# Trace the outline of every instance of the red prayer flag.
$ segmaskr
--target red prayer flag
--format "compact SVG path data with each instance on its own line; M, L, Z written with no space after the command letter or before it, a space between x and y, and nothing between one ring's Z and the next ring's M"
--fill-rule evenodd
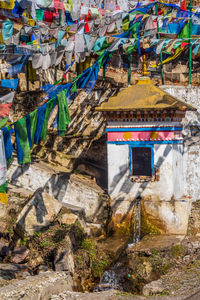
M181 0L180 3L180 5L181 9L187 11L186 0Z
M9 116L9 112L12 104L15 92L12 92L5 95L1 96L0 97L0 117L5 117Z
M0 117L5 117L9 116L9 113L12 103L8 103L10 104L0 104Z

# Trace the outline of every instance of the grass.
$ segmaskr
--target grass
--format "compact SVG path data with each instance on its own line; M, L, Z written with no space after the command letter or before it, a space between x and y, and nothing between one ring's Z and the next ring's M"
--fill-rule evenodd
M172 245L171 252L172 256L175 257L181 256L184 252L184 247L182 245L178 244L173 246Z

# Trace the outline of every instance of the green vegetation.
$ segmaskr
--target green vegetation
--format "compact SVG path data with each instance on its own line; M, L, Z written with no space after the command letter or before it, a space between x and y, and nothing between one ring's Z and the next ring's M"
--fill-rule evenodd
M184 252L184 247L182 245L178 244L173 246L172 245L171 252L171 253L173 257L177 257L183 254Z
M24 239L20 239L20 245L26 245L26 240Z
M158 255L158 250L157 249L153 249L152 251L152 255Z
M87 251L90 261L90 265L94 277L99 277L104 273L105 269L109 266L110 262L110 261L107 255L100 253L99 254L95 240L89 239L87 238L83 240L81 244L81 248Z
M33 236L36 237L37 237L41 236L42 232L40 231L36 232L35 232Z

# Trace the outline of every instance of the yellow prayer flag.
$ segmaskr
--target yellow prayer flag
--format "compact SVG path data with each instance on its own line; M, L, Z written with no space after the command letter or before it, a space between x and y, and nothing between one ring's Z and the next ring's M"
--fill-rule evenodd
M71 4L69 3L64 2L64 6L67 11L71 12Z
M0 193L0 202L4 204L7 204L8 202L8 198L6 193Z
M181 47L177 48L174 55L170 57L169 57L162 62L164 64L170 62L172 60L176 59L181 53L184 49L183 47L182 49L180 48ZM161 64L160 62L158 65L154 65L151 67L155 68Z
M28 19L27 24L31 26L35 26L35 20L33 19Z
M13 9L15 4L15 0L10 0L9 2L5 1L0 1L0 8L3 9L11 9L12 10Z

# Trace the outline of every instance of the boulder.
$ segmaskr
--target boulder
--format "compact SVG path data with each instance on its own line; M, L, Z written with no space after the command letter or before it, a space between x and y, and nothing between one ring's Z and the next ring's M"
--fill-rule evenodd
M5 287L0 288L0 300L18 300L23 298L23 300L38 300L40 299L45 300L49 300L53 294L57 294L62 293L68 291L72 291L73 282L72 277L64 272L52 272L48 271L38 275L32 276L27 279L18 281Z
M29 250L24 246L17 246L16 248L15 246L13 253L12 262L17 263L23 263L28 255L29 254Z
M25 235L26 236L32 236L35 232L40 230L48 226L54 220L61 209L62 204L58 201L51 195L41 189L38 189L30 200L25 206L20 213L17 218L15 230L23 239Z
M4 280L8 280L15 279L24 278L24 273L26 273L25 277L26 276L29 275L27 274L31 275L31 271L29 269L27 265L21 264L12 264L6 263L8 264L0 264L0 278ZM0 298L1 300L1 296Z
M78 219L78 216L76 214L70 213L66 213L62 215L60 219L61 224L71 225L75 223Z
M161 279L158 280L154 281L153 281L147 284L143 287L143 294L144 296L148 296L161 293L164 291L164 287Z
M104 229L102 224L89 223L86 223L87 227L86 230L85 230L88 235L89 236L98 237L104 234L104 232L105 234Z
M10 254L10 250L8 246L2 241L0 239L0 256L6 256Z
M72 244L70 239L69 236L66 236L65 240L66 244L66 246L67 247L58 249L57 253L55 257L54 264L56 272L57 271L61 271L70 272L72 275L74 272L74 263L72 249Z

